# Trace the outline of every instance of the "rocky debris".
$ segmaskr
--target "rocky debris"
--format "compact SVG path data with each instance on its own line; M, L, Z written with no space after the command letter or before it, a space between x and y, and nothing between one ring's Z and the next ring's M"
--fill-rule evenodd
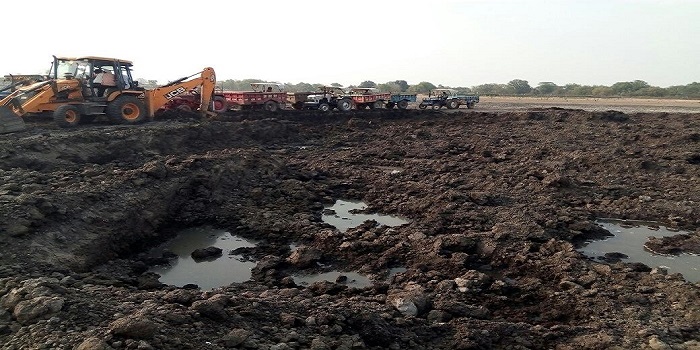
M700 217L696 207L700 194L694 180L700 177L696 131L700 123L694 114L630 114L542 108L536 111L499 113L461 110L446 114L429 111L370 111L345 115L304 112L275 116L248 112L211 121L176 119L131 127L96 124L69 130L58 129L50 123L29 123L29 131L0 137L0 307L0 344L2 349L215 349L238 348L297 349L505 349L654 348L691 349L699 344L700 286L671 271L628 261L588 259L575 249L577 242L609 235L593 223L599 217L658 221L693 233L651 241L649 249L692 252ZM257 263L250 281L204 291L193 285L180 288L162 285L148 266L169 261L171 254L150 260L141 253L169 238L177 229L210 224L262 243L240 252ZM323 208L337 199L361 199L374 212L408 218L409 224L390 228L370 221L341 233L321 221ZM297 286L291 276L320 268L362 272L373 280L370 286L355 289L341 279ZM403 272L387 277L392 267Z
M194 250L191 254L191 257L195 260L209 260L217 258L222 256L223 252L221 248L210 246L212 247L203 248Z

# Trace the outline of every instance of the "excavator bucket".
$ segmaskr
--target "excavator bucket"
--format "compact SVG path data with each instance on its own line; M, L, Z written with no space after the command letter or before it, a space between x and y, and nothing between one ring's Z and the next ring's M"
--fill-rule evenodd
M0 134L10 133L24 130L26 127L24 120L20 117L15 114L11 109L5 106L0 106Z

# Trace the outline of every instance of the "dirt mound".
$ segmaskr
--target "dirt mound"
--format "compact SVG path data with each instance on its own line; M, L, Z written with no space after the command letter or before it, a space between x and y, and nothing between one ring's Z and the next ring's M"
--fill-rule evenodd
M112 349L222 349L226 348L313 349L646 348L694 348L700 343L699 285L640 264L600 263L588 259L573 248L582 240L606 235L593 221L601 217L658 221L675 228L698 229L700 192L693 180L700 176L696 154L698 121L683 114L632 114L549 108L514 112L373 111L346 113L236 113L205 121L177 113L139 126L116 126L98 122L66 131L42 122L29 122L29 130L0 137L0 343L3 349L47 348ZM260 242L255 248L245 248L245 256L256 261L252 280L208 291L163 285L148 267L159 260L145 255L145 250L171 237L178 229L208 224ZM399 215L411 222L392 228L369 221L342 234L321 220L323 208L337 199L363 200L370 211ZM349 288L342 280L297 286L292 274L312 268L316 263L372 276L371 287ZM400 272L387 278L389 269L401 267ZM305 248L292 253L290 243ZM696 231L683 240L697 241ZM656 246L672 246L665 239Z

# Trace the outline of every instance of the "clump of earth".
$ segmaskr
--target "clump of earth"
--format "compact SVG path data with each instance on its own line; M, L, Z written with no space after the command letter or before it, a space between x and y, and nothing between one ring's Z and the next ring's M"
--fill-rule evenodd
M700 284L687 281L682 275L637 263L595 261L575 250L583 241L611 234L594 223L598 217L653 221L691 233L649 242L657 251L697 254L700 220L700 120L696 114L596 112L556 108L502 112L481 112L477 109L443 113L439 111L369 111L361 113L238 113L204 121L175 115L137 126L118 126L97 122L74 129L60 129L40 119L28 122L29 130L0 136L0 349L491 349L700 349ZM160 261L145 252L172 237L177 230L207 224L259 242L255 248L246 248L246 257L257 262L250 281L208 290L164 285L149 268ZM408 218L409 223L392 228L370 221L342 233L321 220L323 209L339 199L362 200L371 211ZM364 288L349 288L341 279L298 286L291 276L321 264L373 276L376 283ZM398 267L403 271L386 279L387 270ZM289 244L304 247L292 252Z

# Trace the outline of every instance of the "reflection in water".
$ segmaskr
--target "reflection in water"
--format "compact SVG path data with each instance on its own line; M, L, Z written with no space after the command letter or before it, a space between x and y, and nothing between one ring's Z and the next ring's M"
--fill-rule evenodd
M335 270L327 272L314 274L301 274L293 275L292 277L297 285L306 286L310 285L316 282L323 281L334 282L346 285L352 288L363 288L372 286L373 282L368 277L355 272L343 272ZM407 269L403 267L396 267L388 269L388 276L384 282L390 283L393 276L399 273L407 272ZM342 276L345 278L338 278Z
M689 254L676 255L671 256L655 254L643 249L649 236L664 237L687 233L682 231L674 232L665 227L653 223L624 220L602 219L595 222L610 232L615 236L600 240L589 242L579 250L587 256L594 258L602 257L607 253L622 253L629 257L621 260L627 262L639 262L651 267L664 267L671 273L681 273L687 281L694 282L700 281L700 256Z
M235 236L224 230L215 229L208 227L199 227L184 230L171 240L151 251L151 255L160 256L165 251L171 251L178 255L177 259L171 262L170 266L154 266L150 271L161 275L160 282L181 287L187 284L196 284L203 290L210 290L214 288L228 285L234 282L244 282L250 279L252 269L257 263L242 260L241 256L229 255L230 251L238 248L255 247L255 243L251 241ZM211 261L194 261L190 255L195 249L205 248L210 246L214 246L223 249L223 256Z
M366 204L360 201L351 201L337 200L333 206L325 208L335 212L330 214L326 214L326 210L322 215L322 220L327 223L336 227L339 231L344 232L351 228L356 227L368 220L373 220L382 225L391 226L400 226L408 223L409 222L401 218L387 215L376 214L350 213L353 210L362 210L366 209Z

